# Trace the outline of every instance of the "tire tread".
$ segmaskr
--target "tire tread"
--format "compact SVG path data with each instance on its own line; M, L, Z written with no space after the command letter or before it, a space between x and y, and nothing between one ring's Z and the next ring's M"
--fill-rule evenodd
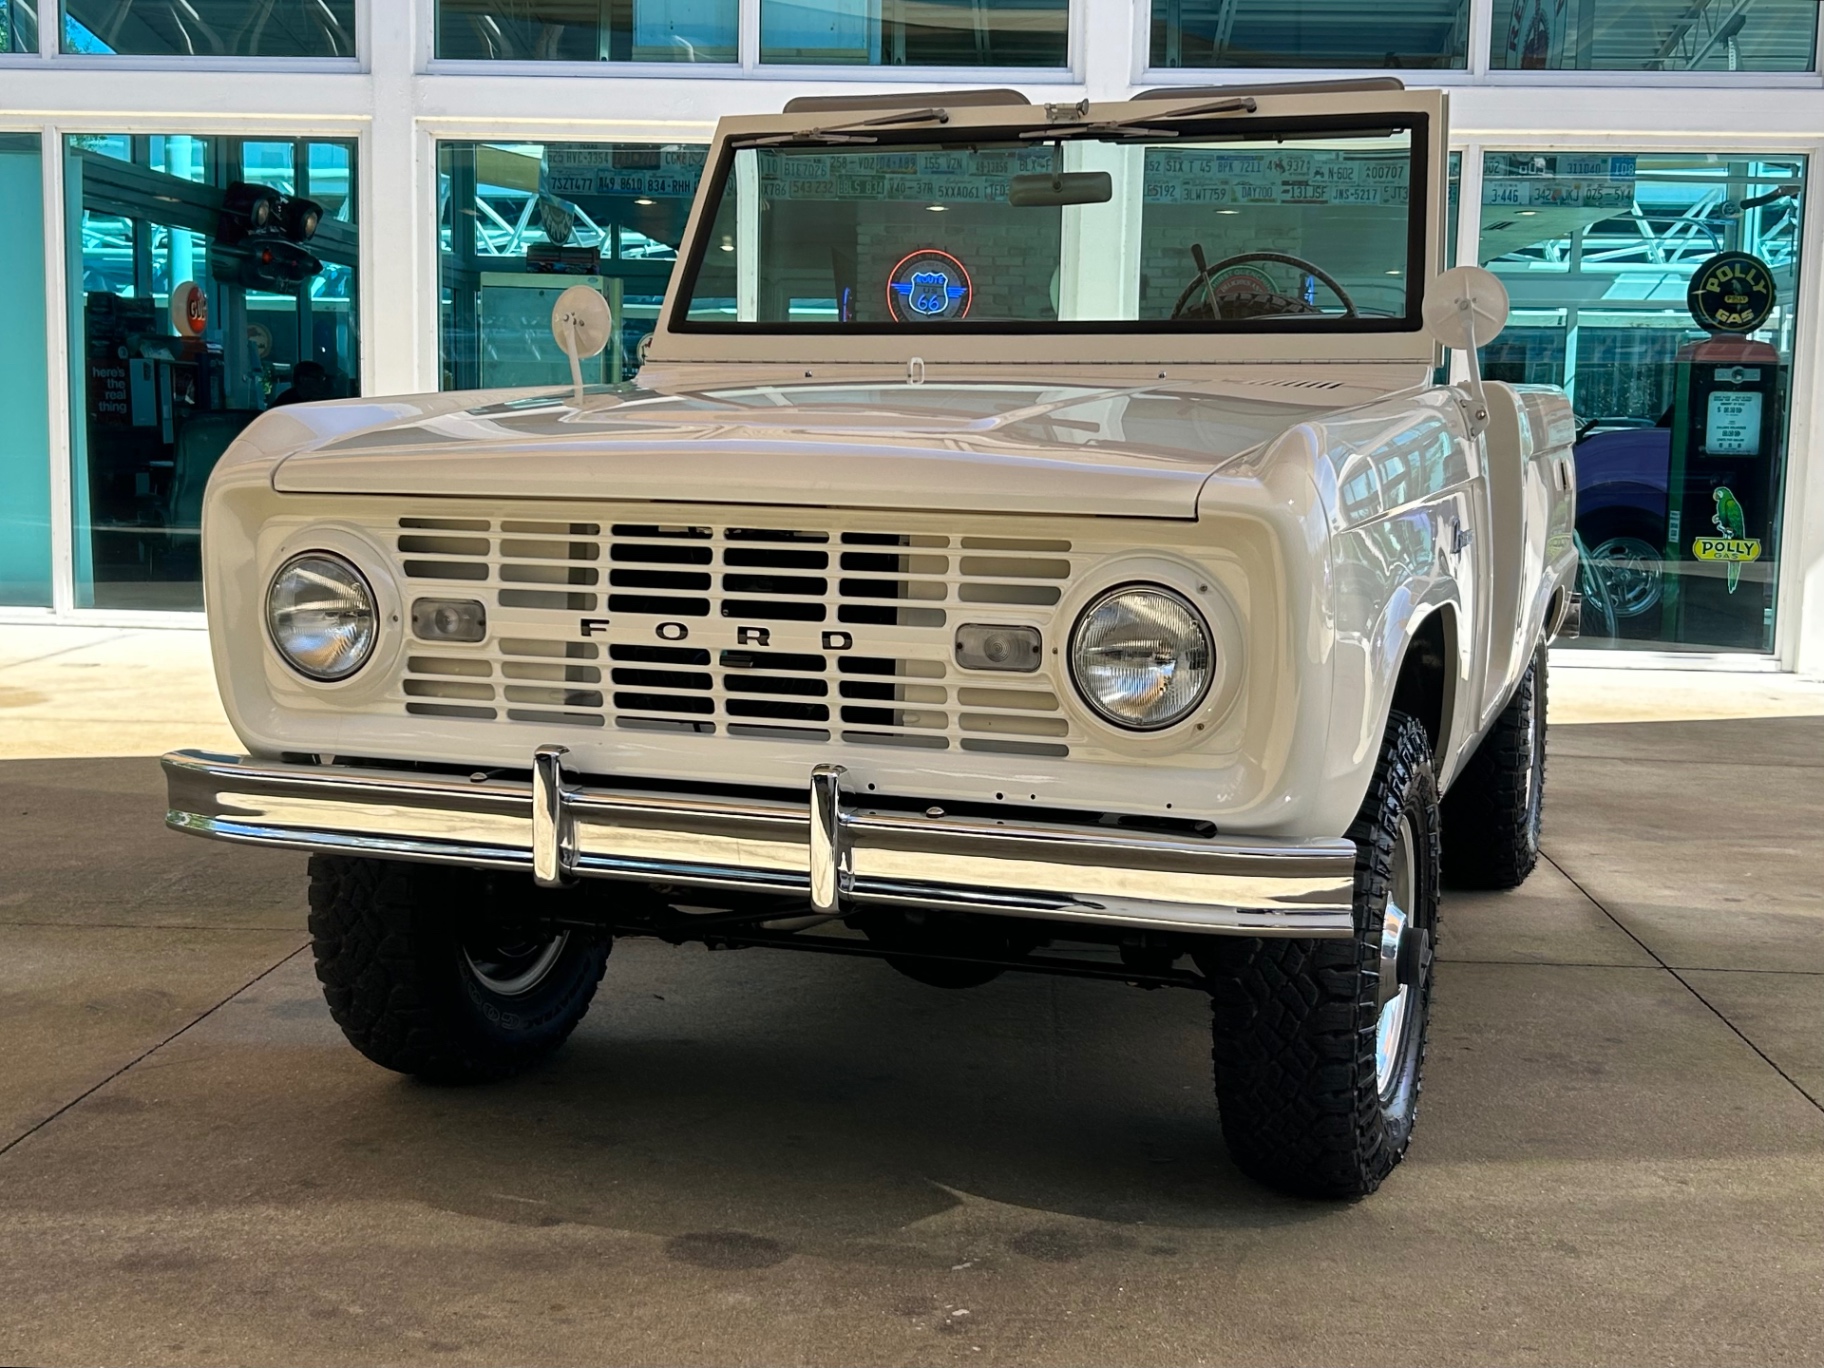
M1359 932L1352 940L1215 938L1202 963L1212 989L1214 1074L1224 1137L1234 1162L1256 1180L1299 1195L1333 1199L1363 1196L1375 1190L1406 1153L1416 1101L1397 1127L1384 1118L1373 1065L1379 941ZM1435 804L1429 743L1417 720L1394 713L1362 810L1347 834L1357 845L1354 897L1359 920L1365 908L1380 907L1390 884L1398 818L1412 785L1419 785L1422 803ZM1422 1077L1429 1012L1419 1002L1418 1069ZM1436 862L1434 820L1419 838L1434 844L1417 856Z
M583 953L566 956L553 973L569 976L542 1010L506 1022L488 1020L478 1009L457 970L451 921L463 898L454 873L437 867L318 853L310 859L309 922L317 975L333 1019L359 1052L382 1067L440 1082L494 1081L522 1071L560 1046L584 1015L605 970L607 943L589 945Z
M1548 683L1545 651L1538 651L1511 698L1443 800L1443 865L1446 878L1457 887L1501 891L1521 886L1536 866L1538 857L1537 833L1528 829L1533 819L1527 804L1527 733L1533 725L1533 710L1546 708ZM1545 731L1539 730L1539 803L1543 803L1546 760Z

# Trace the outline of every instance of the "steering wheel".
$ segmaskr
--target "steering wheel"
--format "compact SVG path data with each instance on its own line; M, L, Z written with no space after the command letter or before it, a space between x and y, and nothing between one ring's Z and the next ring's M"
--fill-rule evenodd
M1360 318L1356 304L1335 278L1312 262L1293 255L1267 251L1248 252L1230 256L1212 264L1206 262L1201 245L1194 243L1190 248L1198 273L1177 299L1169 319L1236 321L1278 315L1309 315L1323 312L1307 301L1273 291L1251 291L1218 298L1214 292L1214 276L1229 267L1253 261L1273 262L1294 266L1316 278L1333 292L1343 305L1347 317Z

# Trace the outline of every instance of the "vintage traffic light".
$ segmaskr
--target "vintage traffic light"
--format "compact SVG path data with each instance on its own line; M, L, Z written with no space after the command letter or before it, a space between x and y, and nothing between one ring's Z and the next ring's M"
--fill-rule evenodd
M307 198L286 196L266 186L237 181L226 188L215 240L210 248L210 272L216 281L287 294L323 269L319 259L300 245L314 236L324 213L320 204Z

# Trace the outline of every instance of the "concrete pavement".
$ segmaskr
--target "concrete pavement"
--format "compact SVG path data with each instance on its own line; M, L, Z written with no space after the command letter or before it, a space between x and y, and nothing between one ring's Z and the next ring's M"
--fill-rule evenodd
M924 988L875 963L621 942L593 1012L548 1068L499 1088L436 1090L384 1073L353 1053L327 1018L304 949L302 856L210 845L163 831L157 765L146 758L0 762L0 1362L15 1363L1718 1363L1816 1364L1824 1329L1824 785L1824 718L1763 718L1553 727L1548 862L1519 893L1448 897L1432 1059L1415 1151L1375 1198L1342 1207L1290 1201L1252 1187L1223 1158L1208 1084L1207 1008L1195 995L1011 975L966 994Z

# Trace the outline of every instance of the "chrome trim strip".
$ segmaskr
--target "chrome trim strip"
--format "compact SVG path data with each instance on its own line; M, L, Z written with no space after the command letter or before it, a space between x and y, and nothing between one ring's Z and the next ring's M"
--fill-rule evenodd
M825 916L852 904L931 906L981 913L1135 928L1271 936L1346 937L1353 934L1354 846L1342 838L1287 842L1227 837L1206 840L1109 828L976 819L843 807L840 766L818 766L805 799L737 799L564 785L558 748L543 748L525 778L439 776L275 763L193 752L166 755L170 827L237 842L519 870L541 877L619 878L800 897Z

